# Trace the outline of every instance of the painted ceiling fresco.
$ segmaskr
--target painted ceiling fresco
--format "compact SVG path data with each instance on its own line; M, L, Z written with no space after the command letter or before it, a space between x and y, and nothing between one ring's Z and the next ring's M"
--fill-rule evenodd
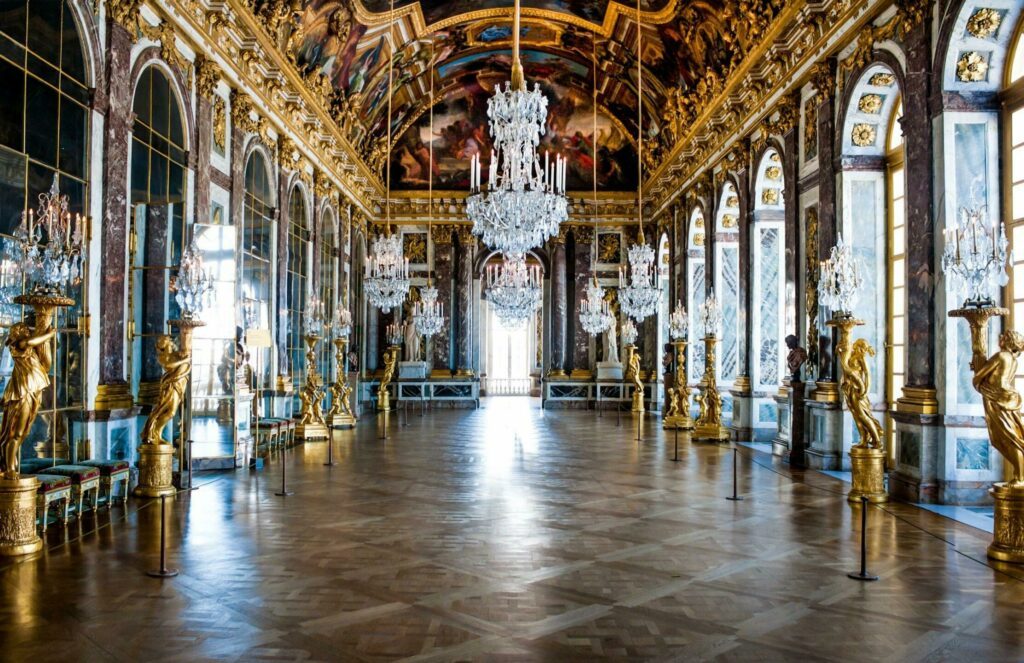
M301 37L293 55L303 76L326 75L335 91L335 103L351 138L373 168L384 168L385 125L390 124L394 142L390 167L396 188L422 188L425 161L420 153L430 135L426 114L433 76L435 115L435 188L465 188L462 159L468 149L486 147L485 138L469 142L451 132L485 131L486 95L509 78L512 0L396 2L395 27L389 26L386 0L306 0L299 19ZM637 114L636 25L632 5L587 1L524 0L521 37L527 82L539 82L548 96L550 113L545 146L571 157L570 188L589 189L592 181L586 166L594 151L590 114L595 75L599 113L598 158L600 187L605 190L629 190L635 186ZM694 100L714 95L754 40L764 32L783 0L644 0L641 6L644 31L644 153L668 147L685 122L692 119ZM386 122L389 58L393 68L391 122Z

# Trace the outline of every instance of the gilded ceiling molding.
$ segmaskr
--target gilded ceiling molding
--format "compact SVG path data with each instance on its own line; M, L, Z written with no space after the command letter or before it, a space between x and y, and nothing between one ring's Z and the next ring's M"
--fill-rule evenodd
M810 77L810 82L822 100L829 100L834 98L836 81L831 61L827 59L814 65L811 70Z
M252 117L255 113L251 100L246 94L235 89L232 89L230 94L231 108L231 115L232 125L239 130L255 134L259 134L261 129L261 119L255 119Z
M143 19L141 15L138 15L137 26L139 32L148 39L160 43L160 51L162 59L171 65L177 67L185 72L189 72L192 64L176 47L177 36L173 25L168 20L163 20L159 25L153 26Z
M107 16L111 18L114 22L122 27L129 32L133 41L137 38L138 21L139 11L142 4L142 0L107 0Z
M214 91L221 77L221 73L219 68L215 62L201 53L196 56L195 64L196 74L196 85L199 96L210 99L214 96Z

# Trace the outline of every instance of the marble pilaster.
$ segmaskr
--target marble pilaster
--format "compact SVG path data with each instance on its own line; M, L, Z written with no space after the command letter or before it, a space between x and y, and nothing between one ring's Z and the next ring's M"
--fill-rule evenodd
M750 190L749 163L744 165L735 175L736 189L739 205L737 224L739 263L737 290L737 326L740 331L737 338L738 365L736 378L730 392L733 404L731 421L729 427L732 437L737 440L753 439L753 396L751 390L751 353L755 351L750 341L754 336L752 311L755 304L755 296L751 283L753 252L752 244L754 231L753 200Z
M565 234L561 231L558 236L552 239L550 243L551 253L551 303L550 310L551 354L549 376L556 377L564 377L565 359L567 305Z
M818 226L817 231L818 243L817 247L819 260L826 260L837 240L835 153L834 136L835 128L833 95L831 89L825 91L820 90L816 98L820 101L817 113L818 126L817 130L819 171L818 178ZM836 382L838 377L837 368L832 359L833 335L835 331L824 328L823 311L819 306L819 319L817 323L819 331L818 366L817 376L819 382ZM830 60L829 66L833 66Z
M472 377L475 373L472 360L474 311L473 288L473 262L477 240L468 227L460 227L458 234L458 259L455 288L457 308L455 350L456 354L457 376Z
M277 358L275 382L278 390L297 388L301 385L290 385L291 368L288 347L288 330L289 326L288 303L288 265L290 248L288 235L289 225L289 172L282 167L278 167L277 198L275 235L276 233L276 288L275 307L272 314L276 316L275 342Z
M577 314L582 303L586 298L586 289L592 277L592 249L593 233L590 227L577 227L573 229L574 247L574 292L572 312L570 317L575 323L573 330L572 368L571 377L588 379L592 376L590 357L591 337L578 321Z
M432 338L433 354L432 370L435 375L446 377L450 376L453 368L451 360L451 342L452 314L455 310L453 305L452 286L454 251L452 237L452 228L448 226L433 226L431 239L433 246L434 284L438 291L438 301L442 303L449 318L449 324L443 325L441 331Z
M193 217L196 223L209 223L211 219L211 184L210 179L212 140L212 102L205 96L200 93L197 97L196 130L196 148L195 152L196 166L194 183L195 189L195 208Z

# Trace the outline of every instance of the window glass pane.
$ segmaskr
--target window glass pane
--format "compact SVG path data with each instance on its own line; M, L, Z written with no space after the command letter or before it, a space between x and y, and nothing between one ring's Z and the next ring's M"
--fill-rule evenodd
M904 194L904 172L903 168L898 168L900 169L893 170L891 179L892 183L892 198L902 198Z
M87 128L86 109L66 100L61 103L60 112L60 143L59 166L61 170L69 174L81 177L85 177L85 167Z
M31 0L28 4L29 15L27 36L29 49L55 66L59 66L59 52L61 41L61 21L62 3L54 0Z
M1015 218L1024 217L1024 182L1013 185L1012 193L1012 213Z
M133 139L132 144L131 169L131 202L145 202L148 198L148 194L149 184L148 180L149 172L149 152L144 143L138 140Z
M155 152L151 152L151 156L150 165L151 169L150 182L150 195L153 201L167 201L168 197L168 162L167 158Z
M56 166L57 154L57 133L54 129L58 123L58 96L57 91L29 75L26 86L26 117L31 118L31 122L26 123L26 151L31 158L39 160L51 166Z
M904 370L904 359L903 352L893 352L893 370L894 374L902 374Z
M894 221L892 253L895 255L902 255L905 251L905 228L901 225L897 226ZM897 202L896 209L902 209L901 204ZM903 213L894 214L894 217L901 217Z
M0 233L11 235L20 221L20 215L25 208L25 157L14 153L6 149L0 148Z
M892 332L893 344L897 346L902 346L905 342L904 319L901 317L894 317ZM897 352L897 354L902 354L902 352Z
M1024 145L1016 147L1012 151L1012 166L1011 175L1014 182L1024 181Z
M1024 76L1024 33L1018 36L1014 51L1013 60L1010 67L1010 81L1015 82Z
M0 104L0 143L20 152L23 148L24 90L24 72L5 60L0 60L0 87L4 92L4 103Z
M168 125L170 113L169 107L170 101L170 96L168 82L162 71L152 68L152 94L151 101L152 105L151 128L162 136L168 136Z
M1011 135L1013 144L1017 144L1024 140L1024 106L1013 111L1011 118Z
M76 80L85 83L84 60L82 46L78 33L77 25L73 16L72 11L65 0L62 30L62 42L61 65L62 70Z
M11 37L15 42L24 43L27 15L27 3L23 0L0 0L0 31Z
M151 125L151 90L153 68L151 67L145 70L140 77L136 89L135 96L133 102L133 110L137 117L137 121L147 126Z

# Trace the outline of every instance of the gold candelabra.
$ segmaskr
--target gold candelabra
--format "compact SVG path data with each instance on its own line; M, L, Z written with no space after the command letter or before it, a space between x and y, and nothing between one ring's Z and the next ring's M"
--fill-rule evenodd
M160 380L158 395L143 427L138 461L139 481L133 493L139 497L157 497L174 494L173 477L173 461L175 450L173 443L163 437L164 430L178 412L185 394L192 366L192 340L195 329L205 325L202 321L190 318L170 320L168 324L178 329L179 342L177 347L170 335L161 335L156 342L157 359L164 370Z
M400 350L400 346L396 345L392 345L384 352L384 371L378 389L378 409L385 412L390 410L390 401L389 386L394 376L395 369L398 361Z
M356 418L351 408L350 397L352 389L347 383L344 367L345 348L347 344L347 337L338 337L333 340L336 350L337 377L331 388L332 400L330 409L327 414L328 425L333 428L349 428L355 426Z
M986 359L988 355L988 328L991 318L1005 316L1010 312L1006 309L994 306L960 308L949 312L949 317L959 317L967 320L971 333L973 385L982 397L985 417L991 444L1003 457L1008 467L1009 481L994 483L989 492L994 502L994 517L993 540L987 551L988 557L1000 561L1019 564L1024 563L1024 418L1021 413L1022 396L1014 386L1019 356L1024 349L1024 335L1014 331L1004 331L999 338L999 350Z
M694 439L699 441L718 442L724 442L729 440L730 436L729 430L722 425L722 402L715 375L716 369L716 358L715 345L719 342L715 334L709 334L704 337L705 349L705 373L700 387L701 392L694 397L699 407L699 414L695 424Z
M676 361L675 386L668 390L668 405L663 422L663 430L677 429L688 430L694 428L694 423L690 415L690 391L686 379L686 373L685 350L688 342L681 340L672 341L675 351Z
M851 343L851 330L865 323L850 316L836 316L825 324L839 329L835 352L842 371L840 389L859 435L860 441L852 447L849 453L851 462L852 486L848 494L848 501L858 504L863 496L873 503L885 502L888 498L884 483L885 463L885 453L882 437L883 428L873 414L868 394L870 390L870 373L867 357L875 355L875 350L862 338Z
M33 327L23 320L12 326L5 344L11 353L13 368L3 395L3 419L0 425L0 523L0 556L16 556L40 551L43 542L36 532L36 493L39 481L36 477L19 475L21 447L38 413L43 391L51 384L48 375L53 359L53 349L50 342L57 334L52 322L57 308L72 305L74 300L62 296L46 294L29 294L16 297L13 302L31 307L34 312Z
M635 345L630 344L626 346L627 358L627 365L626 380L631 381L633 385L631 412L641 414L645 412L645 402L644 404L645 390L643 384L640 367L640 356L636 349Z
M301 404L299 420L296 429L296 438L304 440L329 438L322 406L324 393L321 387L321 380L316 368L316 345L320 338L319 334L307 333L303 337L307 346L305 382L299 395Z

